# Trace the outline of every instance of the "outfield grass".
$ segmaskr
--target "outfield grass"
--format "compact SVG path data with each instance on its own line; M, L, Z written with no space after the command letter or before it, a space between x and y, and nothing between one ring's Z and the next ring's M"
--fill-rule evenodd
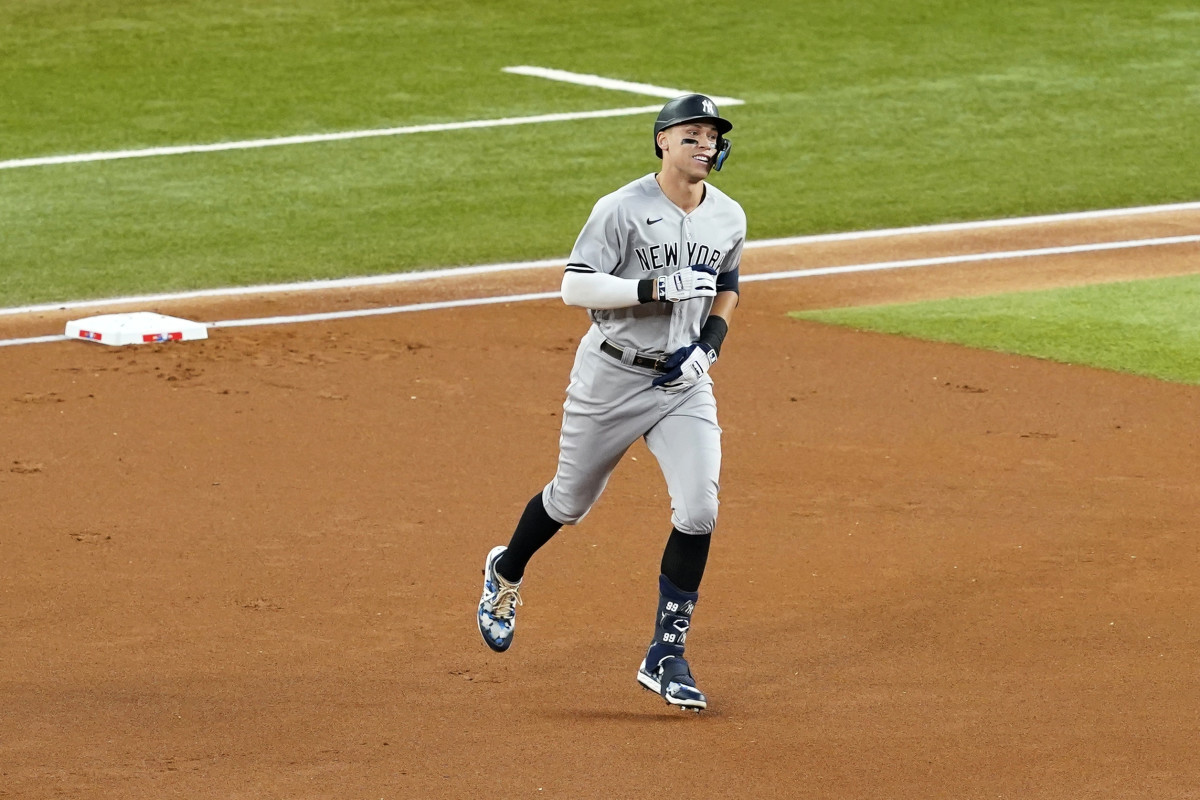
M1200 106L1194 70L1200 13L1180 0L1100 0L999 5L947 0L821 0L800 5L774 0L682 30L670 23L680 13L628 0L583 6L541 0L421 3L398 0L262 0L39 0L0 4L0 160L63 154L655 104L654 98L503 74L504 65L530 64L739 97L747 104L725 110L736 124L734 157L716 181L746 206L752 238L1192 200L1200 197L1200 165L1192 131ZM656 166L647 116L316 144L264 150L0 170L0 305L215 286L377 273L426 267L565 256L595 198Z
M1181 383L1200 384L1200 276L1179 277L1092 285L1084 287L906 304L797 312L792 316L861 329L952 343L1144 375Z

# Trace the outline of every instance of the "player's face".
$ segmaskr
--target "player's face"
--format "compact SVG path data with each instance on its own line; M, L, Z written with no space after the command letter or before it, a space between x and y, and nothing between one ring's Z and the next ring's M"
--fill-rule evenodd
M691 176L703 178L711 171L716 156L719 134L717 129L713 124L702 122L689 122L666 129L660 135L660 147L664 154L664 166L669 166L682 171Z

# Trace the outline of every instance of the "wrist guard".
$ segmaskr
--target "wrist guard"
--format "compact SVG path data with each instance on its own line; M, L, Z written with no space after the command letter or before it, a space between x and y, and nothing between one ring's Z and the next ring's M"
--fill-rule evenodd
M715 315L710 315L702 326L698 342L708 345L713 351L719 355L720 349L728 331L728 325L722 317Z

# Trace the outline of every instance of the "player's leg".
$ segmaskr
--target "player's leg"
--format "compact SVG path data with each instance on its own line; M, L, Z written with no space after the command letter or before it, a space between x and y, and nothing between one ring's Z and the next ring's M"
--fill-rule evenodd
M675 529L685 534L704 535L713 533L717 519L719 484L722 454L721 443L721 430L717 422L716 403L709 384L691 389L681 403L664 416L645 436L647 446L656 458L663 474L671 501L671 523Z
M620 459L648 425L643 415L654 413L651 392L633 392L634 380L644 385L646 378L617 367L606 357L583 345L576 358L564 408L557 471L550 483L527 504L507 546L498 546L489 553L484 565L484 587L477 613L480 632L488 646L501 653L510 646L514 630L516 606L521 604L520 587L529 559L566 524L574 524L584 517L597 500ZM627 402L630 394L642 394L642 401Z
M521 516L506 548L496 561L495 568L497 572L503 579L519 585L524 575L525 568L532 556L562 528L563 524L549 515L544 507L543 492L540 491L531 498Z
M647 444L660 463L672 502L672 530L663 553L654 635L638 674L639 684L660 694L670 704L697 710L706 708L707 700L697 687L684 654L687 636L707 561L712 532L716 523L721 454L720 429L716 421L716 405L708 386L690 392L687 399L646 435Z
M547 515L564 524L573 525L583 519L601 495L612 473L629 448L661 416L654 393L644 390L649 379L645 374L631 371L596 350L590 350L582 358L581 371L588 379L571 382L564 405L556 474L543 490L542 499Z
M643 377L615 369L609 364L590 365L585 359L582 366L591 377L587 380L571 380L564 408L556 473L552 480L530 500L498 565L498 571L511 580L520 581L531 557L565 525L579 522L597 501L620 460L649 424L645 415L652 412L652 402L630 402L612 391L623 382L644 381Z

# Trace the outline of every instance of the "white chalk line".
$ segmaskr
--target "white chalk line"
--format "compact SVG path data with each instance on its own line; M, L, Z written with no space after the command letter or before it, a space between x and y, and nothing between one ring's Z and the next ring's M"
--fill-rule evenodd
M1124 208L1104 209L999 219L931 224L898 228L843 232L796 237L760 240L746 244L746 249L755 248L863 240L917 234L960 232L1032 225L1051 224L1153 214L1183 212L1200 210L1200 200L1176 203Z
M385 286L443 278L450 278L560 266L565 265L565 259L545 260L435 269L413 272L289 283L240 287L229 287L113 298L50 303L0 309L0 316L51 312L199 299L263 296L285 293L319 292L352 288Z
M532 66L503 67L502 72L541 78L585 86L615 90L669 99L692 93L692 91L665 87L650 84L626 81L589 74L576 73L563 70ZM710 99L719 105L740 105L745 102L740 99L709 94Z
M757 282L920 267L986 262L1130 249L1200 243L1200 235L1180 236L1110 242L1082 244L1022 250L1002 251L890 261L755 274L741 277L742 282ZM216 321L205 324L211 328L248 327L339 320L414 312L553 299L561 297L558 292L543 292L413 304L398 306L296 315ZM69 340L65 335L0 340L0 347ZM562 262L538 262L551 267Z
M219 321L207 323L209 328L225 328L326 321L434 310L449 309L497 304L515 303L560 298L559 292L543 292L446 301L430 302L398 306L335 312L327 312L253 319L243 319Z
M739 280L746 282L855 273L860 272L1005 260L1153 247L1200 243L1200 234L1158 238L1061 246L1024 250L987 252L952 256L932 257L776 272L744 276Z
M1194 243L1200 243L1200 234L1152 239L1077 245L892 261L754 274L741 277L741 282L755 282L896 269L1015 259ZM408 312L473 306L502 303L511 303L560 298L559 291L530 294L522 294L358 310L278 317L221 321L209 323L209 327L235 327L335 320Z
M167 146L142 149L100 152L16 159L0 161L0 169L12 169L41 166L82 163L187 154L256 149L283 146L435 132L440 132L626 116L659 111L660 106L654 105L589 111L545 114L532 116L418 125L380 129L339 132L195 145Z
M300 135L204 144L195 144L12 159L0 161L0 170L188 154L219 152L406 135L627 116L660 111L659 105L586 111L555 113L528 116L392 127L387 128ZM579 85L615 90L656 97L673 97L690 92L664 87L605 78L600 76L532 66L503 67L502 72L542 78ZM714 98L715 102L739 106L744 101L734 98Z
M210 298L221 298L394 285L437 278L449 278L560 266L565 264L565 258L448 268L370 276L242 287L230 287L93 300L66 301L6 308L0 308L0 316ZM985 220L771 239L747 242L744 249L796 246L819 243L864 240L888 237L965 231L1042 224L1050 224L1118 217L1200 210L1200 201L1119 209L1107 209L992 220Z
M0 340L0 347L7 347L34 344L56 342L68 340L70 338L62 334L57 335L51 335L34 337Z

